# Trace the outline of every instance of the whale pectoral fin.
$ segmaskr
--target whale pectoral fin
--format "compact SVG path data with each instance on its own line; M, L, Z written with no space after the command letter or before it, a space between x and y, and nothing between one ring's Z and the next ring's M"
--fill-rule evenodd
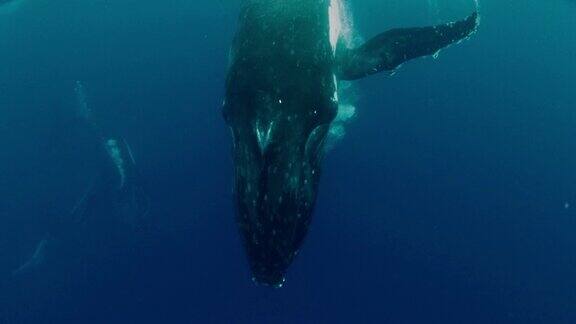
M385 32L375 37L356 49L338 50L336 56L338 77L342 80L354 80L383 71L393 70L403 63L415 58L432 55L448 45L459 41L469 36L476 30L478 23L478 14L475 12L466 19L455 22L435 26L415 28L395 29Z
M31 272L35 270L44 264L46 257L47 251L52 243L50 238L52 237L48 236L40 241L36 248L34 253L29 260L28 260L14 271L12 271L12 276L16 277L17 276Z

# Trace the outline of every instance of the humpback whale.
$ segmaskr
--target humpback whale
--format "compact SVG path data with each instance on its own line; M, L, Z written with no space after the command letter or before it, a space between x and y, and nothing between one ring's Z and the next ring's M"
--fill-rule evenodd
M68 258L76 254L93 256L93 249L116 244L127 239L130 235L135 233L145 225L150 207L150 202L143 185L140 173L129 144L123 139L110 136L103 131L93 119L91 110L88 104L86 92L82 82L76 81L74 89L77 101L77 115L80 121L88 127L90 132L95 138L99 169L95 178L90 184L85 192L77 201L70 211L63 216L50 215L51 220L46 238L39 242L33 255L23 264L12 272L14 277L32 272L55 258L53 254Z
M237 30L233 40L226 82L223 116L232 133L234 170L234 192L237 224L241 233L253 279L256 283L277 287L283 286L286 272L299 250L308 231L317 195L322 160L330 127L338 111L338 82L342 80L356 80L383 71L392 71L408 60L437 53L442 48L466 38L476 30L478 22L477 12L465 19L437 26L395 29L379 34L358 47L348 48L340 32L342 4L336 0L243 0Z

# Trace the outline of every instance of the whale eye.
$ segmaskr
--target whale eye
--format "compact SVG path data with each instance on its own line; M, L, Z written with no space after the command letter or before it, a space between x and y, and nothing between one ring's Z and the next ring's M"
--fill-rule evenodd
M308 138L306 143L305 150L305 155L308 161L313 165L322 158L324 151L323 149L326 137L328 132L329 126L328 124L322 124L313 129Z

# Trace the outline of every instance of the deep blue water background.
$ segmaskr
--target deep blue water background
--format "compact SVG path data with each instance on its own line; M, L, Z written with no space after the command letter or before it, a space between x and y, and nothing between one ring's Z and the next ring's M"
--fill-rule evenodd
M16 12L0 15L0 279L0 323L563 323L576 323L576 208L576 96L576 5L567 1L481 1L482 25L471 40L444 51L436 61L430 58L410 62L394 76L378 75L359 82L358 116L341 144L327 156L313 227L283 289L275 291L252 284L233 217L231 139L220 112L229 46L235 27L238 1L99 1L27 0ZM56 270L13 281L8 273L28 258L46 231L49 215L68 212L96 168L86 131L74 121L74 80L83 80L97 121L111 133L123 135L132 144L153 201L152 213L160 234L154 235L133 253L121 253L87 274L61 275ZM472 11L471 1L438 1L438 14L431 14L427 0L358 0L353 3L356 27L366 37L392 27L429 24L461 17Z

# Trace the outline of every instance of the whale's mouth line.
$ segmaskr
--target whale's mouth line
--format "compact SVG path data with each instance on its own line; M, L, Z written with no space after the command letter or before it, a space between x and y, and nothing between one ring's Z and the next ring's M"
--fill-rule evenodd
M272 283L263 281L259 279L255 276L254 277L253 275L252 280L255 284L260 286L278 289L283 288L284 284L285 284L286 280L285 276L282 276L280 280L278 282Z

